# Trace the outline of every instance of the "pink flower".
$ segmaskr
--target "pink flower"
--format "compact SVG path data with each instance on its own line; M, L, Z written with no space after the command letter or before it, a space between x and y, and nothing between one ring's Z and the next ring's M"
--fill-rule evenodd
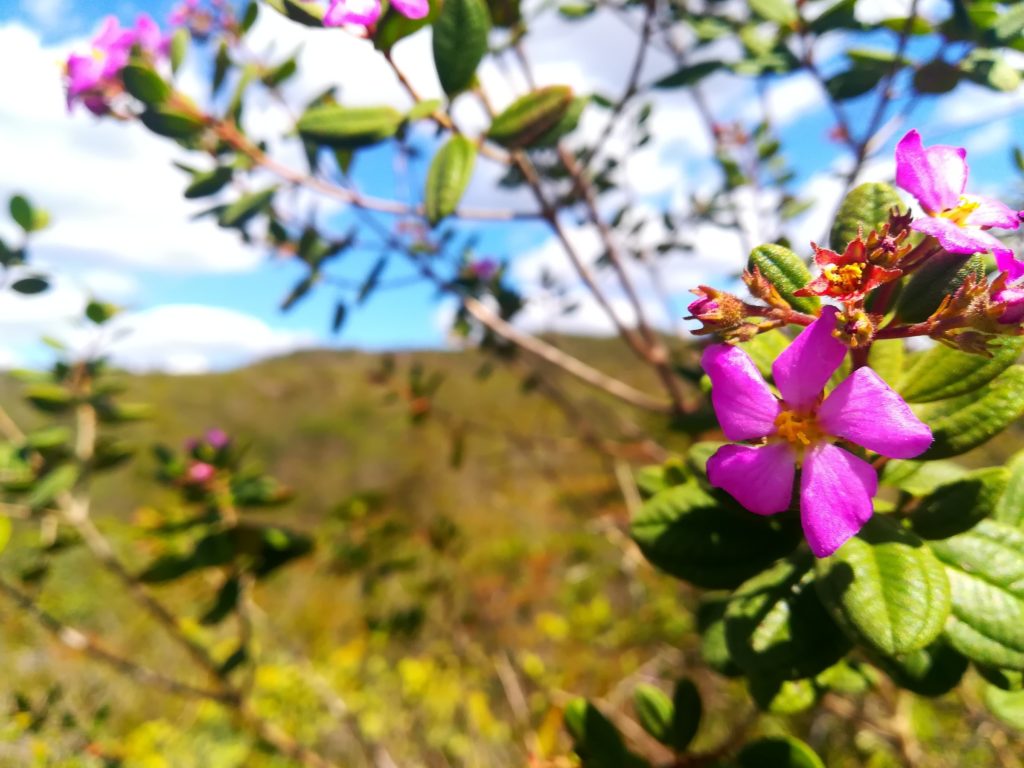
M212 465L202 462L194 462L189 467L186 474L186 481L191 484L204 484L210 481L215 476L216 470Z
M802 466L800 486L801 520L805 536L816 557L828 556L859 531L872 514L872 499L877 489L877 474L869 463L833 443L840 439L892 458L911 458L925 451L933 440L930 429L914 415L905 402L871 368L858 368L824 398L824 387L845 356L846 346L833 337L837 309L825 306L820 318L804 329L772 365L773 377L783 399L774 396L749 356L738 347L716 344L706 349L701 362L712 382L712 402L723 431L730 440L743 441L766 439L760 446L725 445L707 461L708 478L712 485L723 489L750 511L765 516L789 509L797 466Z
M986 231L990 228L1017 229L1021 220L1018 213L999 201L986 197L963 194L968 175L965 149L946 145L923 146L920 134L911 129L896 146L896 183L918 200L928 217L913 220L912 228L936 238L947 252L957 254L972 254L987 251L994 253L1000 269L1006 270L1014 260L1012 251Z
M225 448L230 442L230 436L223 430L218 428L214 428L207 431L205 435L205 439L208 444L215 449L219 450Z
M180 4L173 9L168 19L169 24L173 26L182 26L188 24L192 16L198 12L199 8L199 0L184 0Z
M88 55L71 54L65 66L68 110L78 101L96 115L104 115L109 109L109 91L119 92L120 86L118 79L123 68L128 62L133 47L137 45L144 53L154 58L159 58L167 54L169 38L163 34L154 20L146 14L140 14L133 29L122 28L117 18L110 15L104 20L100 31L92 41L93 51Z
M483 258L473 263L470 268L472 275L481 281L488 282L498 273L500 266L496 260L489 258Z
M1008 286L996 292L991 296L994 302L1005 305L1002 312L997 319L999 323L1013 325L1019 324L1024 318L1024 286L1018 284Z
M329 6L324 16L324 25L331 27L350 25L356 25L370 28L376 24L381 14L381 0L329 0ZM429 5L428 0L392 0L391 5L400 14L411 19L422 19L429 13Z

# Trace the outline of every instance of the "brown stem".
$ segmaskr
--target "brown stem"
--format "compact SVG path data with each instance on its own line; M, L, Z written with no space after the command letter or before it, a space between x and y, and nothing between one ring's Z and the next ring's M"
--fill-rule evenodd
M65 624L35 603L31 597L0 577L0 590L15 604L29 615L45 630L68 649L79 652L112 668L143 685L159 687L172 694L227 703L231 701L230 695L222 691L201 688L175 680L107 650L103 645L83 632Z
M404 203L364 195L355 190L334 184L307 174L285 165L270 157L244 135L231 122L221 121L210 125L216 134L236 151L248 157L251 161L290 183L307 188L360 209L404 216L425 216L423 205L408 205ZM468 220L508 222L507 221L537 218L540 214L532 212L520 212L505 210L489 210L462 208L452 215Z

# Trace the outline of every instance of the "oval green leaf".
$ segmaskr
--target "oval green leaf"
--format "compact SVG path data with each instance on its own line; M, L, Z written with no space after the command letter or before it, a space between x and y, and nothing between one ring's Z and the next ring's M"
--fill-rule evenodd
M994 511L993 518L1001 522L1018 527L1024 526L1024 449L1015 454L1006 464L1008 475L1007 485L1004 493L997 503Z
M455 212L471 178L476 158L477 148L474 142L465 136L454 135L435 155L428 171L424 203L426 217L432 225L436 225L439 221Z
M1005 492L1009 478L1009 472L1004 467L993 467L974 471L961 478L938 487L920 501L910 516L909 521L915 533L925 539L941 539L956 535L970 529L981 520L993 514L999 501Z
M816 296L796 297L794 292L804 287L813 280L807 266L802 259L789 249L778 244L764 244L756 247L751 251L748 262L748 269L757 268L760 272L778 291L781 296L796 310L812 314L816 314L820 307L820 299Z
M477 68L488 48L488 36L491 25L489 10L484 0L445 0L433 26L433 57L439 80L446 94L451 97L469 88L473 82Z
M510 149L516 149L528 147L543 137L563 119L573 102L573 91L567 86L548 86L537 90L516 100L494 119L487 135L492 140Z
M1024 414L1024 367L1014 364L1000 376L975 392L914 407L917 414L932 430L934 441L930 449L918 458L924 460L946 458L964 453L984 443L1002 431Z
M1024 337L1005 337L990 342L991 357L972 354L940 345L914 358L899 382L897 389L907 402L922 403L949 398L972 392L996 378L1018 360L1024 347Z
M824 763L808 745L794 738L779 737L762 739L749 744L741 751L736 760L737 765L742 768L825 768Z
M823 601L855 641L887 656L898 656L926 647L938 637L950 612L950 592L943 566L917 536L900 528L889 519L876 515L857 536L851 539L832 556L818 562L818 591Z
M631 523L631 533L645 555L655 566L676 577L705 588L733 588L789 552L799 543L801 534L795 517L787 515L768 517L757 516L743 509L723 493L712 493L691 482L660 492L644 504Z
M844 656L850 645L840 629L830 617L814 588L813 558L807 551L781 561L744 583L729 600L725 613L725 635L730 657L749 675L770 677L781 680L809 677L824 671Z
M308 109L298 121L297 130L303 139L324 146L347 149L369 146L392 138L403 121L403 114L390 107L346 107L335 104L322 104Z
M912 323L923 322L937 309L944 298L954 293L971 274L980 280L985 276L985 266L983 258L979 255L968 257L958 254L941 253L933 256L919 268L905 284L902 290L897 304L896 313L902 320Z
M945 540L929 542L929 546L946 567L952 598L952 611L945 629L946 638L956 650L979 664L1018 670L1024 669L1024 531L993 520L984 520L969 531Z
M840 207L830 234L830 247L841 254L849 243L856 238L861 230L866 235L888 221L892 209L905 207L896 191L890 185L877 182L871 182L860 185L847 194Z

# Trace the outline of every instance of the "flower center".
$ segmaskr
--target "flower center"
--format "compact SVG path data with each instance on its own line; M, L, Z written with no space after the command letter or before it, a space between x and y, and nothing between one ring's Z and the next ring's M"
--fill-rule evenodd
M968 217L981 205L978 201L972 201L964 197L961 197L957 206L953 208L942 211L938 216L949 220L958 226L964 226Z
M790 410L782 410L774 421L778 435L793 445L799 450L809 447L812 443L821 440L825 434L818 425L814 414Z
M857 289L861 284L864 268L863 264L854 263L841 266L829 264L823 268L823 274L833 288L842 293L850 293Z

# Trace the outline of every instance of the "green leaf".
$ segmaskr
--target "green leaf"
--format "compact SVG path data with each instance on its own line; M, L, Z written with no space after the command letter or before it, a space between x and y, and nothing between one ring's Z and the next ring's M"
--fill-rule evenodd
M798 16L795 4L792 0L749 0L749 6L752 12L767 20L772 21L786 27L792 26L797 20Z
M196 136L204 130L205 124L203 120L192 114L166 107L148 107L140 116L141 122L151 131L155 134L175 139L188 139Z
M356 299L357 304L363 304L375 289L379 282L389 261L386 256L381 256L374 264L361 286Z
M247 4L241 18L239 25L239 30L242 35L247 34L252 28L258 19L259 15L259 7L256 0L251 0Z
M939 636L950 610L950 590L942 565L916 535L900 528L890 520L876 515L859 533L840 548L835 555L819 561L817 587L822 599L855 641L887 656L899 656L926 647Z
M927 461L893 460L886 464L881 477L883 483L900 489L914 496L922 496L931 493L935 488L958 479L967 474L967 470L958 464L950 461Z
M246 194L238 198L223 209L218 216L218 223L224 228L240 228L269 207L277 190L276 185L260 191Z
M680 68L671 74L659 79L653 84L653 88L664 89L687 87L694 85L709 75L725 66L721 60L712 60L700 62Z
M430 166L427 177L424 204L427 219L433 225L455 212L470 181L475 163L477 148L475 143L465 136L453 135L449 140L436 154Z
M984 259L979 255L967 256L943 252L932 256L918 269L904 286L897 304L897 315L904 321L914 323L924 321L936 310L945 297L953 294L971 274L981 280L985 275Z
M183 195L189 199L197 199L215 194L225 187L233 179L234 171L231 167L221 166L209 171L195 174Z
M830 96L837 101L843 101L863 95L871 91L879 82L878 73L873 68L861 67L856 67L840 72L827 79L825 86Z
M1021 73L1007 62L1000 52L987 50L975 49L961 65L968 78L977 83L996 91L1009 92L1014 91L1021 83Z
M1000 15L997 21L991 29L998 40L1005 43L1012 42L1024 32L1024 5L1017 3L1013 4L1009 4L1008 10L1004 13Z
M636 472L635 480L637 487L644 499L648 499L666 489L686 482L688 474L685 464L679 458L673 458L660 465L655 465L641 468Z
M213 626L218 624L228 617L236 608L240 594L240 584L237 578L233 577L226 580L218 591L213 604L200 618L200 623L205 626Z
M10 198L9 209L12 219L27 233L37 231L47 227L51 219L47 211L36 208L24 195L15 195Z
M522 18L520 0L487 0L487 2L493 24L497 27L508 29L517 27L520 23Z
M41 293L47 291L50 285L47 279L38 276L19 278L10 285L11 289L16 292L25 295L32 295Z
M896 191L889 184L870 182L860 185L847 194L838 211L830 235L830 248L842 254L849 242L853 241L861 230L866 235L888 221L892 209L905 207Z
M142 63L133 62L126 65L122 70L122 81L127 92L146 105L155 107L161 105L168 100L172 93L172 89L152 67Z
M849 650L849 643L828 614L814 588L813 557L805 551L788 559L782 560L750 579L737 589L728 602L725 613L725 632L730 658L749 675L768 676L777 679L797 679L815 675L837 662Z
M653 685L641 683L634 689L633 703L638 722L644 730L659 742L665 744L669 743L674 712L673 702L667 695Z
M488 48L488 36L491 25L489 10L484 0L445 0L433 26L433 57L439 80L445 93L451 97L469 88L474 81L477 68Z
M105 302L93 300L89 302L85 311L86 317L96 325L103 325L119 313L119 308L115 305Z
M171 37L171 44L169 54L171 61L171 73L177 75L185 58L188 53L188 45L191 41L191 34L186 27L178 27Z
M320 145L343 149L365 147L390 139L395 135L404 118L401 113L390 107L358 107L350 108L335 104L323 104L308 109L298 121L297 128L303 139Z
M736 760L737 768L825 768L824 764L812 749L803 742L791 737L778 737L776 738L764 738L749 744L741 751Z
M998 500L992 517L1001 522L1018 527L1024 526L1024 449L1013 455L1006 464L1008 480L1004 495Z
M34 509L44 508L51 504L57 497L71 489L80 478L80 470L75 464L64 464L55 468L35 483L31 491L25 499L25 504Z
M1005 337L994 340L990 345L991 358L952 349L944 345L938 345L929 351L914 358L896 388L906 401L914 403L922 403L954 397L972 392L999 376L1019 358L1024 347L1024 337Z
M3 516L0 519L0 552L6 549L11 537L12 527L10 518Z
M528 147L542 137L562 120L572 104L573 100L572 90L566 86L548 86L537 90L516 100L494 119L487 135L490 139L507 148L516 149Z
M960 81L961 69L941 59L936 59L921 66L915 73L913 83L918 93L927 94L939 94L946 93L954 89Z
M905 347L903 341L899 339L875 341L870 347L867 365L891 386L901 379L906 369L905 360Z
M809 30L817 35L825 32L840 29L862 29L864 25L857 21L855 13L856 0L839 0L824 11L812 21L808 25Z
M1002 690L996 686L986 686L984 697L986 705L991 712L1003 722L1020 731L1024 731L1024 692L1020 691L1013 692Z
M1002 431L1024 414L1024 366L1014 365L988 384L971 393L913 407L917 414L932 430L934 441L930 449L918 458L925 461L959 455L981 445Z
M993 686L1005 691L1020 691L1024 690L1024 672L1017 670L1010 670L987 666L982 664L976 664L975 666L980 676Z
M336 334L340 332L343 326L347 316L347 305L342 302L337 302L335 306L331 327L332 333Z
M298 66L297 55L293 55L279 64L263 75L262 82L267 86L271 88L278 87L296 74L298 70Z
M945 540L930 542L930 547L945 565L952 595L952 613L945 629L946 638L955 649L977 663L1017 670L1024 670L1024 531L993 520L984 520L969 531Z
M1004 467L993 467L974 471L962 478L940 486L920 501L908 519L915 533L926 539L943 539L966 531L983 519L993 514L997 504L1006 489L1010 474Z
M790 715L805 711L816 703L819 693L810 679L794 680L780 680L770 677L754 676L747 681L751 696L760 709L773 714Z
M76 401L68 390L61 386L54 384L39 384L27 388L25 392L26 399L39 410L48 413L60 413L68 410L75 405Z
M956 687L960 682L968 666L968 660L941 638L927 647L899 657L876 656L872 660L891 677L899 686L922 696L935 697L944 695Z
M574 741L575 750L587 768L625 768L627 753L620 734L613 724L593 705L583 699L575 699L568 704L564 713L564 721L568 730Z
M535 148L555 147L561 139L576 129L583 112L590 99L585 97L576 97L571 102L569 107L559 121L530 145Z
M411 122L430 117L441 108L441 101L436 99L428 99L417 102L406 114L406 120Z
M262 0L265 4L293 21L307 26L322 27L325 8L323 4L309 0Z
M727 677L739 677L744 673L731 658L726 640L724 614L728 603L724 598L704 596L698 607L698 629L701 635L701 656L705 664L717 673Z
M673 714L670 726L669 737L665 743L678 752L684 752L697 734L702 718L702 702L699 690L691 679L683 678L678 681L674 689L672 700Z
M778 357L791 343L791 339L782 332L776 329L755 336L747 342L743 342L740 346L752 359L762 375L769 379L772 375L772 364Z
M776 243L756 246L749 254L748 269L757 268L761 273L778 291L781 296L796 310L815 315L820 307L820 299L816 296L796 297L794 292L806 286L813 279L804 261L789 249Z
M800 540L800 532L796 520L790 516L761 517L746 511L724 494L706 492L694 480L657 494L643 505L631 523L631 532L644 554L655 566L676 577L706 588L733 588L793 549Z

